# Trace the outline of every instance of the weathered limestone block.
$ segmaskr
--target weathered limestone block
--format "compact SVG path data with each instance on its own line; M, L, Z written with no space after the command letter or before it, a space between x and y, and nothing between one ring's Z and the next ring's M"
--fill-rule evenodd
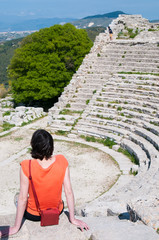
M4 108L4 113L6 112L10 112L10 114L9 115L5 115L3 119L4 119L4 121L9 123L11 124L15 124L17 126L21 126L23 122L26 123L29 121L31 121L37 118L39 118L46 115L46 114L43 110L43 108L37 108L31 107L19 106L14 109L10 108Z
M88 240L86 239L95 240L133 240L131 239L140 240L157 240L158 236L153 229L144 225L141 223L134 223L124 220L120 221L117 217L94 217L84 218L80 217L80 219L86 222L89 226L91 230L82 232L75 226L70 223L66 215L62 214L60 218L59 225L57 225L46 227L40 227L39 222L33 222L26 220L23 225L19 232L11 237L11 239L16 240L41 240L45 239L50 240L54 239L55 240ZM2 225L4 226L13 225L15 216L11 215L6 216L0 216L0 221L1 229L3 229ZM4 240L8 240L7 236Z
M18 112L25 112L26 108L27 107L21 106L19 106L15 108L15 111Z
M23 120L18 117L20 116L13 115L9 123L11 124L15 124L17 126L21 126L21 125L23 122Z

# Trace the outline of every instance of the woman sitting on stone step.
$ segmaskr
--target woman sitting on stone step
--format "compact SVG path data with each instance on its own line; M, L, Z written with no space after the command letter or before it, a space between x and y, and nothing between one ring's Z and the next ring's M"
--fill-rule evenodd
M83 229L89 230L87 224L82 221L75 218L74 213L74 197L71 185L69 172L68 163L66 159L63 155L53 155L54 145L52 136L46 131L41 129L34 132L31 141L31 148L32 146L31 154L33 158L31 161L31 174L36 192L41 210L45 210L43 209L58 207L61 213L63 212L64 206L63 202L61 198L62 192L62 186L64 186L65 193L68 207L69 211L69 218L71 223L79 227L83 232ZM28 219L32 221L40 221L41 217L37 208L31 184L29 180L29 160L24 160L21 162L20 179L20 191L18 201L16 217L14 226L7 229L0 233L0 236L5 235L10 235L14 234L18 232L21 226L23 218Z

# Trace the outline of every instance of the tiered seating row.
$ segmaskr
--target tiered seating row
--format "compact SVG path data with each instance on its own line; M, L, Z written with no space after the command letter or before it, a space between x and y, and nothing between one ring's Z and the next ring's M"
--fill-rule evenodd
M102 137L110 137L123 147L125 148L139 160L141 166L145 165L147 169L151 164L152 160L158 156L159 144L159 137L157 133L159 132L159 128L151 123L159 124L159 120L158 111L159 107L158 94L158 90L157 86L153 87L149 86L149 83L152 84L152 79L155 80L153 76L151 80L146 80L147 85L146 86L148 90L148 95L153 94L152 103L150 97L149 102L144 100L142 94L144 94L147 101L146 90L135 90L139 85L135 84L136 76L133 80L133 76L129 77L129 75L120 75L115 77L115 82L112 77L106 82L105 86L101 86L101 90L97 91L91 100L88 106L85 110L77 124L75 128L79 134L86 134L91 135L95 134ZM140 89L145 87L145 80L141 81L138 76L137 81L138 84L140 80ZM126 83L122 83L124 76L124 81L129 81ZM109 92L113 92L111 98L108 96L112 94ZM154 103L154 99L156 99L155 106ZM143 79L147 78L144 75ZM125 98L124 95L125 91L126 93ZM126 99L128 95L129 99ZM140 96L140 102L138 99ZM127 94L130 92L132 94Z
M66 88L59 101L50 112L53 117L50 122L55 129L63 127L69 131L87 134L102 137L109 137L113 139L119 144L134 154L139 161L141 166L148 167L158 153L158 136L159 130L157 125L159 125L159 118L158 114L159 106L159 92L158 88L159 84L159 77L153 73L159 73L159 48L151 44L142 44L121 42L109 43L100 45L100 41L86 57L76 74L73 77L70 83ZM117 74L122 71L130 72L151 73L148 75L130 74ZM64 114L60 114L63 110L66 110Z

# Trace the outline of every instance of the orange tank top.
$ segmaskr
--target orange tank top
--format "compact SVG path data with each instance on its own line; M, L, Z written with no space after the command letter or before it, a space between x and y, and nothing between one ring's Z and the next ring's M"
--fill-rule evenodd
M43 210L47 208L58 207L59 204L59 210L61 211L63 207L62 198L61 200L62 191L62 187L64 179L66 168L68 167L68 163L66 159L63 155L55 155L56 159L55 160L49 167L45 169L40 165L36 159L32 159L31 162L31 173L34 185L41 209ZM31 185L30 180L29 181L29 195L28 199L27 208L26 209L28 213L35 215L39 215L39 213L37 210L33 193ZM23 172L26 176L29 179L29 164L29 160L23 160L20 164L22 168Z

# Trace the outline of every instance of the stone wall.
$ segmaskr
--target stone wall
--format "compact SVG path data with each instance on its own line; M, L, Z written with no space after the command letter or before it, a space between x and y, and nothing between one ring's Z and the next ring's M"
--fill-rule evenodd
M38 107L29 107L21 106L14 108L13 107L14 105L11 97L7 97L5 98L0 100L0 125L1 125L6 122L7 123L12 124L16 126L21 126L26 123L28 123L34 120L42 117L46 115L46 114L43 109L44 108Z
M118 18L113 20L110 26L111 26L111 27L115 32L119 32L123 30L124 30L125 26L129 28L136 29L137 27L140 31L143 30L148 30L152 24L146 19L144 18L140 15L119 15L119 17Z
M135 40L143 42L144 41L150 42L159 41L159 24L157 23L151 23L140 15L119 15L119 17L118 18L113 20L110 26L111 26L112 29L115 36L118 36L119 33L127 33L127 29L133 29L133 32L137 31L138 33L136 37L135 36ZM126 39L126 36L125 37Z

